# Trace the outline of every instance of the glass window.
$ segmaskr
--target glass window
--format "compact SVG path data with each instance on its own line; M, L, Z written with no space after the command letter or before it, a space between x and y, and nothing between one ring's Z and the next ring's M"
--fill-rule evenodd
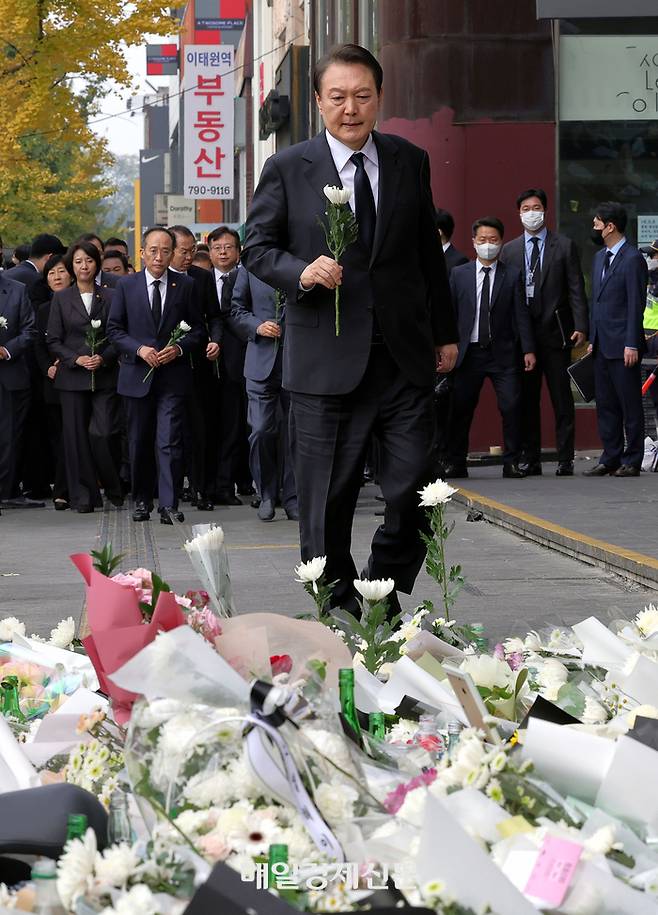
M358 0L358 24L359 30L358 43L367 48L376 56L379 54L379 29L377 5L377 0Z

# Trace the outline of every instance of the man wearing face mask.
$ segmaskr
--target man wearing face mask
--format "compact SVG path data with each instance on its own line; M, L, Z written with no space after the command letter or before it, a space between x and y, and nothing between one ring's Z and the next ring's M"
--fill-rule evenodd
M572 360L571 351L585 342L589 325L584 281L577 249L572 240L548 230L546 226L547 195L543 189L533 188L521 192L516 202L524 233L504 245L500 260L520 268L523 280L524 296L530 314L536 346L537 364L535 370L522 376L521 420L522 466L528 476L542 474L540 405L543 376L545 377L555 417L555 437L558 461L556 476L572 476L575 439L575 408L567 369Z
M587 476L614 475L620 477L639 476L643 455L644 421L642 404L640 363L645 347L642 318L645 305L648 273L644 258L636 247L628 242L624 234L627 222L627 212L618 202L604 202L597 207L593 221L592 240L602 248L594 257L592 269L592 294L590 320L591 351L594 357L594 372L598 430L604 449L597 465L583 474Z
M475 220L472 231L477 260L453 269L450 276L450 285L458 322L460 343L454 379L453 408L447 445L449 462L446 468L445 478L468 477L466 465L470 427L484 380L489 377L494 387L502 419L504 444L503 477L521 478L526 475L518 466L520 451L520 411L522 370L530 373L535 366L534 343L529 312L524 302L520 268L498 261L504 233L503 223L494 216Z

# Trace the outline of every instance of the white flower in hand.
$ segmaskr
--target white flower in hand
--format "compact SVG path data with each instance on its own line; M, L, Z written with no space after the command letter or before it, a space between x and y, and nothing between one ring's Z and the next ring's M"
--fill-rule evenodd
M0 316L0 329L6 329L8 325L8 319L4 316Z
M372 602L381 601L391 593L395 587L395 583L393 579L377 580L366 580L356 579L353 583L356 590L366 600Z
M446 504L458 490L452 487L443 480L438 479L433 483L429 484L418 492L421 497L420 506L425 507L433 507L439 504Z
M91 327L96 330L100 329L102 323L100 319L92 319L91 322Z
M179 329L185 333L189 332L191 330L191 326L186 322L181 320L179 323Z
M348 203L351 195L349 190L333 186L327 185L322 189L325 195L330 202L335 205L343 205Z
M295 569L295 574L298 576L296 580L302 584L311 583L314 591L317 595L318 591L316 582L323 575L328 557L323 557L315 557L308 561L300 563Z

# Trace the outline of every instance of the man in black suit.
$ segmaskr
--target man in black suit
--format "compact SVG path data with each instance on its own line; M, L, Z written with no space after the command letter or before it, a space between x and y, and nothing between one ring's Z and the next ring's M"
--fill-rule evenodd
M540 408L542 377L546 379L555 417L555 432L558 462L556 475L572 477L575 439L575 409L567 367L572 362L571 348L581 346L587 338L589 325L584 282L578 253L574 242L566 237L548 230L545 223L547 199L544 190L532 188L522 192L516 200L524 233L506 244L500 259L520 269L535 339L537 363L535 369L522 375L521 428L522 450L522 466L528 476L542 474Z
M448 276L454 267L468 263L468 257L454 247L451 241L455 226L454 219L451 213L444 209L437 208L435 212L436 222L436 227L439 234L444 254Z
M239 234L226 226L219 226L208 235L209 250L213 268L212 274L219 298L224 327L219 363L219 413L217 453L217 466L214 501L219 505L234 506L243 504L235 491L251 494L252 490L249 466L247 411L247 399L244 374L246 343L235 332L228 320L231 310L232 290L241 267L240 262L241 244Z
M594 358L594 375L598 430L604 449L597 465L583 474L587 476L602 476L610 474L619 477L639 476L643 456L644 422L641 389L641 360L646 347L643 331L643 315L646 302L648 271L644 257L625 237L627 212L617 201L598 204L593 222L592 240L602 246L595 256L592 267L592 289L590 323L591 350Z
M23 284L12 281L3 270L0 274L0 500L11 505L12 490L16 472L16 460L20 452L22 436L30 400L30 373L25 355L37 336L34 311L28 299L26 288Z
M503 457L503 477L520 478L526 476L518 465L520 450L520 427L521 371L533 371L535 363L534 344L529 313L522 296L521 276L518 268L505 265L498 260L504 234L503 222L493 216L476 220L473 225L473 242L478 260L453 269L449 280L459 328L459 351L454 379L452 418L448 435L448 464L446 468L446 478L468 477L466 465L470 427L484 380L489 377L494 387L503 425L504 452Z
M25 354L30 376L30 385L28 411L25 423L20 454L16 458L16 475L12 484L11 501L13 506L19 508L44 507L41 499L50 496L49 482L54 478L53 466L55 457L50 454L46 432L47 426L46 409L43 395L42 380L33 346L29 346ZM11 279L23 283L36 317L39 306L50 299L51 294L43 274L43 268L52 254L64 254L66 250L59 237L44 233L35 237L31 244L29 258L11 269ZM18 483L22 483L22 495Z
M193 374L193 387L187 400L184 444L185 458L185 469L190 487L191 502L198 510L213 511L213 503L209 496L209 470L215 466L209 450L209 432L217 420L218 404L217 389L218 361L223 333L223 324L216 287L210 272L192 264L196 249L196 238L187 226L176 225L169 228L176 241L169 270L190 276L194 280L197 301L207 332L203 345L191 355Z
M156 481L161 522L167 525L184 518L177 508L183 477L182 446L185 400L192 383L189 354L203 343L205 335L202 319L196 302L194 281L188 277L168 271L175 240L167 229L156 227L146 230L142 239L143 271L121 278L112 301L107 329L108 337L119 352L119 376L117 388L126 403L133 496L135 500L134 521L149 521ZM172 333L183 321L190 328L174 346L169 344ZM156 450L158 460L156 477Z
M427 153L404 139L373 131L380 107L383 76L381 65L367 50L355 45L340 45L317 63L314 72L315 98L326 129L312 139L281 151L265 163L248 218L243 260L247 269L267 284L286 293L286 342L283 355L283 384L291 393L291 430L299 509L302 559L326 555L326 580L337 581L332 600L335 605L356 609L355 566L350 551L352 522L371 434L376 434L380 449L379 480L386 504L384 522L375 534L365 573L370 579L393 578L397 589L410 594L426 553L419 532L427 530L425 513L419 508L417 490L431 479L434 427L432 396L437 362L441 371L450 371L455 362L457 335L443 255L436 231ZM327 205L323 187L342 184L349 191L360 234L338 263L329 256L322 225ZM335 330L335 288L340 287L340 335Z
M243 268L239 271L233 288L231 312L228 325L247 343L244 371L248 401L250 467L259 498L258 517L265 522L274 520L281 477L283 506L289 520L298 520L297 498L287 430L291 396L282 386L282 363L284 336L285 306L280 292L267 285Z

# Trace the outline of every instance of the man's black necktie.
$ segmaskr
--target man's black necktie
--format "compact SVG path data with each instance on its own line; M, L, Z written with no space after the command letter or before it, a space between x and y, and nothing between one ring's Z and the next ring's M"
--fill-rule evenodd
M369 253L372 249L375 231L376 215L376 209L371 184L365 169L364 153L358 152L351 155L351 160L356 166L354 180L355 214L358 225L359 237Z
M530 274L527 278L527 283L533 286L533 296L528 298L528 304L532 317L538 317L541 313L540 293L541 275L541 265L539 239L533 236L531 240L533 248L530 260Z
M613 256L612 251L608 250L605 255L603 270L602 275L602 280L606 276L608 269L609 271L610 266Z
M490 343L490 279L489 275L491 268L483 265L482 269L484 276L481 292L478 331L478 341L481 347L488 347Z
M161 285L160 280L155 280L152 285L153 289L152 302L152 313L156 328L159 328L162 316L162 302L160 286Z

